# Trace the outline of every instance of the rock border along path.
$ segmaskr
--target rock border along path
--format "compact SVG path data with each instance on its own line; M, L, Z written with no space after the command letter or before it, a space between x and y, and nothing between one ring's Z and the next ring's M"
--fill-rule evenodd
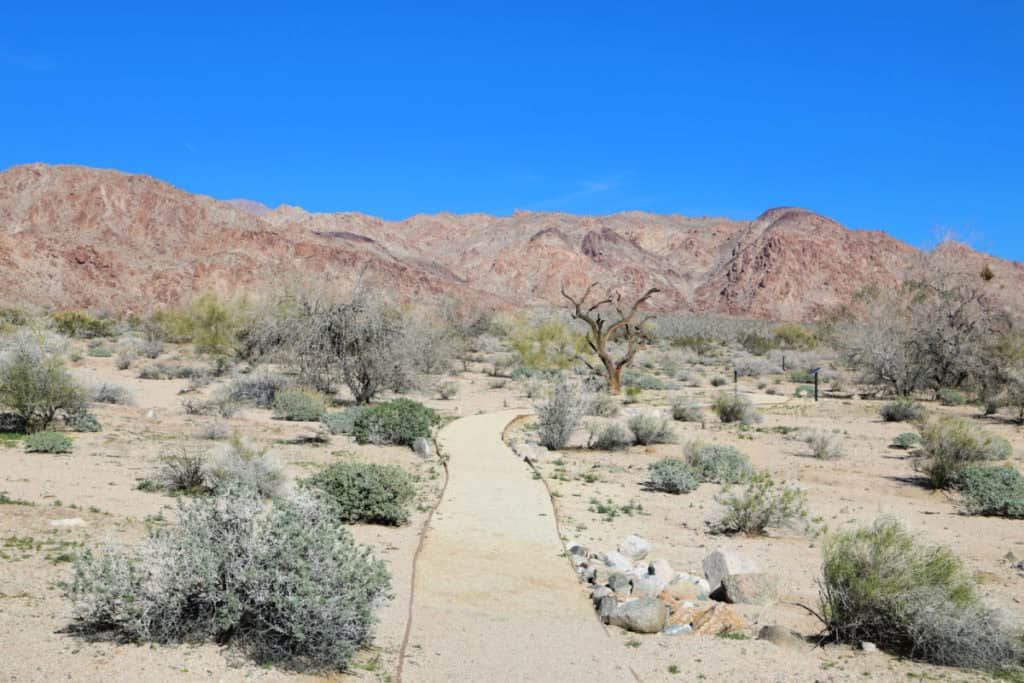
M430 524L417 562L408 643L402 663L402 681L635 681L627 665L611 651L619 645L607 635L564 557L548 490L502 441L502 431L519 413L511 411L460 418L444 428L439 435L440 450L448 456L449 482Z

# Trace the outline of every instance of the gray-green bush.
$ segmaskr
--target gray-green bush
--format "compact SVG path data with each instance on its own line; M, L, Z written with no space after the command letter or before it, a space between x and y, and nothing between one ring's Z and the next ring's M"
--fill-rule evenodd
M295 386L290 386L276 393L274 401L274 418L290 421L318 421L327 409L327 401L325 396L315 389L309 387Z
M735 484L741 482L751 475L755 471L748 457L733 446L724 444L707 444L700 441L691 441L684 446L684 454L687 462L700 482L727 484Z
M590 436L587 447L598 450L624 450L634 443L633 435L624 427L618 423L613 422L605 424L600 423L588 425Z
M248 375L243 375L235 378L227 385L227 396L233 401L240 403L249 403L261 408L272 408L278 393L290 385L290 380L282 375L266 372L258 372Z
M332 435L343 434L352 434L354 430L356 420L369 406L351 406L339 411L325 413L321 416L320 421Z
M915 432L904 432L895 437L891 445L899 449L908 450L921 443L921 438L919 434Z
M675 442L675 435L670 420L658 413L641 412L633 415L627 420L627 425L634 437L634 442L639 445L648 445L670 443Z
M86 403L86 392L72 377L58 351L46 336L28 332L24 332L10 338L7 348L0 350L0 407L6 407L19 416L28 431L46 430L59 414L65 414L79 410Z
M333 504L339 519L344 522L359 522L397 526L408 522L409 504L415 495L415 487L409 474L397 466L368 463L355 463L343 462L333 464L305 481L306 485L321 490Z
M420 403L410 399L400 398L382 404L366 407L359 412L354 421L352 433L358 443L389 444L402 445L411 447L418 437L430 437L432 428L440 423L440 417L436 412Z
M149 539L133 550L110 548L84 551L75 562L73 578L63 587L73 606L74 630L118 640L163 643L209 641L225 644L258 661L297 670L320 671L346 670L355 652L372 641L376 607L390 596L390 580L385 566L338 524L335 507L307 493L266 506L254 492L232 492L224 495L179 502L178 524L152 530Z
M999 516L1018 519L1024 518L1024 478L1018 470L1011 466L997 466L991 467L969 466L962 469L957 476L955 486L963 496L964 507L970 515Z
M830 431L822 429L815 429L807 432L803 437L804 442L808 445L812 456L818 459L827 460L832 460L841 458L844 454L840 435Z
M702 422L704 418L702 408L691 400L684 398L680 398L672 403L672 416L674 420L685 422Z
M748 426L757 423L761 419L750 399L746 396L724 392L718 394L713 402L712 409L716 414L721 422L726 423L739 422Z
M770 527L790 527L807 519L806 494L795 486L778 483L766 472L757 472L747 477L739 490L727 486L715 499L725 508L723 514L709 525L711 533L731 534L742 533L761 536Z
M1007 459L1012 455L1012 447L1006 439L991 433L966 419L958 417L942 417L923 426L921 431L922 447L922 456L917 463L917 468L927 476L932 486L936 488L948 488L953 485L960 470L966 466L980 462Z
M893 653L942 665L994 670L1020 664L1024 655L1024 640L1007 626L1003 615L982 605L970 573L949 548L929 545L918 540L895 519L882 517L871 526L839 533L826 543L820 588L821 616L832 637L841 642L856 643L869 641Z
M24 440L25 451L32 453L51 453L55 454L70 453L73 445L71 438L59 432L47 431L40 431L28 435Z
M561 449L567 445L583 414L584 404L577 386L565 377L560 377L552 387L549 395L546 399L533 405L537 414L538 436L540 444L551 449Z
M649 465L649 476L646 486L652 490L676 494L688 493L696 489L700 483L693 469L684 461L676 458L665 458Z
M885 403L879 408L880 417L887 422L910 422L918 420L924 417L925 413L925 408L921 404L905 398L900 398Z

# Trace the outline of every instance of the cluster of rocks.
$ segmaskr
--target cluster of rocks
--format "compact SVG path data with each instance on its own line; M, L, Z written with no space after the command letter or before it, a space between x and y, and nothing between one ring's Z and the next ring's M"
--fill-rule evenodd
M754 562L731 551L716 549L703 560L703 577L676 570L664 559L649 559L650 544L640 536L630 535L623 539L616 550L599 553L574 543L567 546L571 559L582 581L591 586L591 598L602 621L632 632L643 633L722 635L749 631L750 625L731 608L729 603L765 604L778 598L778 582L770 575L763 573Z

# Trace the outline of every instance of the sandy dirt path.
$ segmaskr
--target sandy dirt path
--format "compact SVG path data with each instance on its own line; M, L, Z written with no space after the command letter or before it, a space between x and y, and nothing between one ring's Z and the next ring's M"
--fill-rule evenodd
M534 479L531 470L507 448L500 438L504 427L517 415L512 411L463 418L447 426L438 437L442 449L449 457L450 480L442 502L434 516L417 565L410 638L404 663L402 681L635 681L626 664L612 655L614 641L606 634L562 553L550 499L542 482Z

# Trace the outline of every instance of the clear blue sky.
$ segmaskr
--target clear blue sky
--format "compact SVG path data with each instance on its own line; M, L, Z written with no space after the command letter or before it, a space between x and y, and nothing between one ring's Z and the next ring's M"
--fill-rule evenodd
M517 208L603 213L627 209L751 218L768 207L799 204L857 228L883 229L916 245L928 245L938 230L953 228L979 248L1024 261L1024 2L773 2L461 3L427 8L409 3L223 3L198 3L107 3L55 2L4 7L0 32L0 167L35 161L83 164L151 174L186 189L223 198L244 197L321 211L354 210L391 218L436 211L508 213Z

